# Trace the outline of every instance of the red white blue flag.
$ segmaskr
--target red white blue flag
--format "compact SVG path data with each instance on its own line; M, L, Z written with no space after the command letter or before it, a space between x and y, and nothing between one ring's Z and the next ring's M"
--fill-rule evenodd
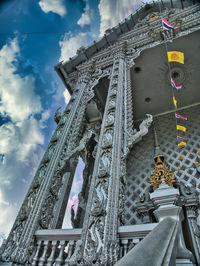
M162 17L162 21L163 29L166 30L170 30L178 28L178 26L173 27L172 25L163 18Z
M184 117L176 113L175 112L175 117L178 118L185 120L187 120L187 117Z
M176 88L178 90L182 89L182 85L177 86L175 83L175 82L171 77L171 83L172 87Z
M179 140L187 140L187 138L183 137L178 135L177 138Z

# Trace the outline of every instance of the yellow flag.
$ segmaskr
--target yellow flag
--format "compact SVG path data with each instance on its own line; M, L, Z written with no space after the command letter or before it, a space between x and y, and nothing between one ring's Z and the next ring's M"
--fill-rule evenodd
M181 156L179 156L178 159L182 161L185 160L185 157Z
M168 60L170 62L178 62L182 64L184 64L184 53L177 51L169 51L171 52L167 52Z
M186 146L186 142L182 142L177 145L179 146Z
M182 130L180 131L186 132L187 128L186 130L186 127L179 125L177 125L177 130Z
M176 109L177 109L177 99L176 101L175 97L173 97L173 102Z

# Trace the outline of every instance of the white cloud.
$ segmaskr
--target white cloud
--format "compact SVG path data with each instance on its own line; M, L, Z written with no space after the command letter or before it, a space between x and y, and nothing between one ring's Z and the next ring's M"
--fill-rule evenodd
M20 51L17 39L14 39L4 45L0 51L0 115L9 116L9 121L0 126L0 153L1 157L0 168L0 185L1 189L0 194L0 211L1 215L0 228L0 235L4 233L7 234L11 228L19 208L19 204L22 200L22 198L26 191L31 178L41 159L43 152L41 145L44 145L44 137L41 130L45 127L45 121L50 117L50 110L42 110L41 102L39 97L35 92L35 80L33 76L27 75L21 77L17 72L18 59L20 59ZM38 121L34 116L34 115L40 113L42 118Z
M80 19L78 20L77 24L81 26L82 27L86 26L84 25L89 25L90 23L90 10L88 2L87 1L86 6L84 9L84 13L82 13L82 15Z
M40 120L40 128L46 128L47 124L46 126L46 122L50 117L51 113L50 109L45 110L42 114L42 116Z
M19 48L18 43L16 38L9 43L3 46L0 52L0 99L1 97L0 106L0 115L9 115L12 121L22 121L27 118L31 114L37 113L41 111L41 107L40 98L38 95L35 95L34 88L34 78L30 75L23 77L16 73L17 71L16 63L19 56Z
M30 152L35 150L37 145L44 143L44 139L40 129L44 127L44 123L50 116L49 110L42 112L41 102L39 96L35 94L34 79L31 75L21 77L17 72L17 62L20 52L19 46L16 38L3 46L0 52L0 96L1 100L0 105L0 115L5 115L10 117L10 122L3 124L0 128L0 154L4 154L5 158L11 154L16 156L15 160L25 162L26 159ZM42 117L40 121L34 119L33 114L42 113ZM3 163L5 164L5 159Z
M30 120L26 120L17 124L16 127L17 127L16 134L17 138L16 142L19 146L17 151L16 149L16 155L18 159L19 160L23 162L27 162L27 157L33 153L34 153L38 145L40 145L44 144L44 137L41 131L40 122L33 118L28 119Z
M0 211L1 215L0 224L0 236L7 236L12 226L13 221L15 217L17 211L16 208L16 204L12 204L7 201L4 199L2 191L0 189Z
M8 234L11 228L18 211L22 198L25 193L27 189L31 179L34 173L32 171L36 169L42 156L43 151L40 145L44 144L44 137L42 134L40 126L40 122L32 117L30 118L31 119L16 123L10 122L3 124L0 128L0 152L4 154L5 158L3 163L0 163L0 185L2 192L6 193L3 198L1 194L0 203L0 211L1 215L0 224L0 233Z
M64 99L65 99L65 103L68 104L71 96L68 90L66 88L63 93Z
M41 0L39 3L40 6L42 10L46 13L50 12L50 11L55 13L61 16L64 16L65 15L67 11L63 0Z
M13 139L11 138L15 138L15 127L13 123L5 123L7 124L3 124L0 128L0 136L1 134L0 143L0 150L1 154L6 154L10 152L12 152L13 147L14 149L13 143L9 142Z
M118 0L108 0L110 1L104 0L100 0L99 6L100 18L101 19L100 26L100 35L103 36L105 32L106 29L111 28L115 26L134 11L141 3L136 0L122 0L124 1Z
M44 138L41 132L40 128L39 123L36 119L32 118L16 124L15 124L11 122L6 123L1 126L0 129L0 153L5 155L5 158L12 156L13 160L20 161L25 163L27 160L27 158L31 152L34 152L37 146L37 145L41 145L44 144Z
M68 57L74 57L72 56L76 55L76 51L82 46L86 46L88 45L88 41L87 39L88 37L86 33L80 33L75 36L74 36L70 33L66 33L62 41L59 42L59 44L61 48L61 54L59 62L60 61L66 61L70 58Z

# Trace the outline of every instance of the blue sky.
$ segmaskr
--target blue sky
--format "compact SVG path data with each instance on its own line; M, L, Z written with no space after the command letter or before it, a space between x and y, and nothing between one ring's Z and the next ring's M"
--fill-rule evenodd
M61 60L65 61L74 55L80 46L87 46L102 36L107 28L113 27L143 3L135 0L34 0L0 0L0 7L0 130L0 235L7 235L10 230L42 156L56 126L53 118L55 110L59 107L64 108L69 99L69 94L54 70L54 66ZM82 163L77 173L71 195L70 204L77 200L76 196L80 188ZM69 221L65 220L65 226L69 226Z

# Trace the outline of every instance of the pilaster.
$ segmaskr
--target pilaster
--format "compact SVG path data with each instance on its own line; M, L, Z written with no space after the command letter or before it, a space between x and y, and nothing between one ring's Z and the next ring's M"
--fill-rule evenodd
M84 245L83 262L84 265L91 265L94 261L103 265L113 265L113 263L117 261L118 252L117 251L117 233L119 222L119 205L120 185L122 181L123 171L123 164L122 160L123 150L123 129L124 125L123 120L123 102L125 81L126 61L125 55L123 50L121 50L116 54L114 54L113 66L112 70L107 98L98 145L91 185L86 212L83 230L83 247Z
M198 218L198 214L199 200L196 192L196 188L193 186L189 187L182 184L180 184L181 198L182 203L185 208L186 214L186 222L187 224L190 237L190 240L192 244L192 248L195 254L196 259L199 263L200 259L200 227L198 223L197 222Z
M89 71L80 74L73 94L68 105L58 121L58 125L46 151L30 188L27 194L6 243L5 248L1 256L3 261L11 261L16 263L25 264L32 257L34 249L34 234L37 229L48 229L54 213L54 218L52 222L51 228L61 225L61 221L59 221L59 215L54 208L57 204L62 206L62 200L66 199L66 190L68 186L71 186L76 160L76 158L70 162L65 161L66 153L73 149L79 139L83 124L83 120L85 113L87 103L94 95L89 85L90 77L90 72ZM61 208L57 211L61 212Z

